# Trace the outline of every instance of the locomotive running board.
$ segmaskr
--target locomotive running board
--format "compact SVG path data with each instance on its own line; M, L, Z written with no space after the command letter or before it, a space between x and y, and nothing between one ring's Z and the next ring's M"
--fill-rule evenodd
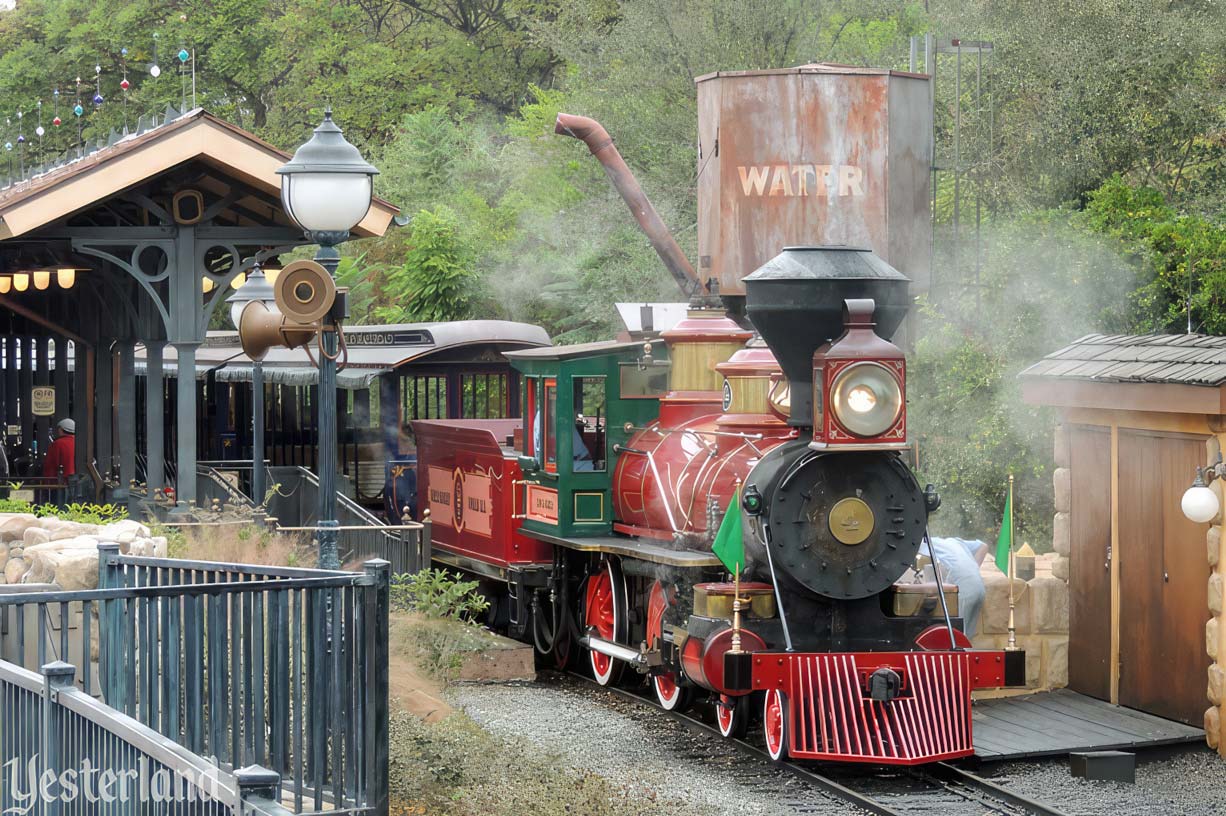
M687 550L675 550L652 543L647 539L638 539L620 536L595 536L579 538L566 538L531 529L521 528L520 532L529 537L580 552L598 552L681 568L723 567L721 563L712 553Z

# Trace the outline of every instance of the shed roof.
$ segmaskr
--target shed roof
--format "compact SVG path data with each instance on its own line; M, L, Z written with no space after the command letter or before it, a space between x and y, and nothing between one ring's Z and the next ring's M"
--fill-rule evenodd
M1226 414L1226 337L1195 334L1171 335L1115 335L1089 334L1050 354L1021 372L1024 399L1031 403L1069 407L1087 407L1184 413Z
M1173 335L1112 335L1090 334L1047 356L1022 372L1021 376L1114 382L1173 383L1206 386L1226 385L1226 337L1195 334Z
M0 240L20 236L72 214L179 165L197 159L220 168L262 192L279 197L280 179L275 172L291 156L249 133L201 109L193 109L150 129L129 135L74 160L0 189ZM376 197L364 219L352 230L355 237L382 235L399 209Z

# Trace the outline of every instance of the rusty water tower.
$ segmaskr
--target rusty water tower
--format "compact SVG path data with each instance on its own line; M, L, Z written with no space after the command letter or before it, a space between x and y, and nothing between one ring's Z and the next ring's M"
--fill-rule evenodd
M931 272L930 172L932 158L930 92L928 76L887 70L820 64L777 70L718 72L697 77L698 125L698 275L702 280L717 279L722 296L744 295L742 279L790 245L843 245L868 247L912 280L911 295L926 291Z
M790 246L840 245L869 248L910 279L912 296L926 291L931 275L930 175L932 160L932 119L929 77L922 74L824 64L773 70L720 72L697 77L698 127L697 184L698 268L685 256L637 183L603 126L585 117L559 114L554 132L583 140L599 161L687 298L700 296L712 281L732 313L744 313L743 278Z

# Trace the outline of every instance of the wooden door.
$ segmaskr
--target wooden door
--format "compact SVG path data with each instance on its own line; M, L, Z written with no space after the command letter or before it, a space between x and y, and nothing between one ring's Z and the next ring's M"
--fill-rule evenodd
M1111 554L1111 433L1109 428L1093 426L1068 426L1071 477L1071 511L1069 688L1102 700L1110 700L1111 678L1110 660L1111 646L1110 560Z
M1185 519L1179 502L1198 464L1204 463L1204 439L1196 436L1119 429L1119 485L1120 663L1119 702L1123 705L1199 726L1207 703L1205 687L1209 660L1204 648L1204 625L1207 618L1206 593L1209 569L1204 552L1204 528Z

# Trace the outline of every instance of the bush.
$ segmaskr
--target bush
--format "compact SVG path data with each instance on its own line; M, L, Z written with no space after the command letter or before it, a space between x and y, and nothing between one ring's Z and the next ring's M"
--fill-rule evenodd
M417 573L394 576L391 583L391 602L394 608L404 611L415 612L430 617L472 622L489 607L489 602L478 591L479 584L475 581L464 581L458 573L454 575L443 569L423 569Z
M103 525L129 518L126 508L113 504L74 503L61 507L50 503L34 506L33 511L36 516L43 517L54 517L64 520L87 524Z
M4 498L0 500L0 513L33 513L33 507L30 503L20 499Z

